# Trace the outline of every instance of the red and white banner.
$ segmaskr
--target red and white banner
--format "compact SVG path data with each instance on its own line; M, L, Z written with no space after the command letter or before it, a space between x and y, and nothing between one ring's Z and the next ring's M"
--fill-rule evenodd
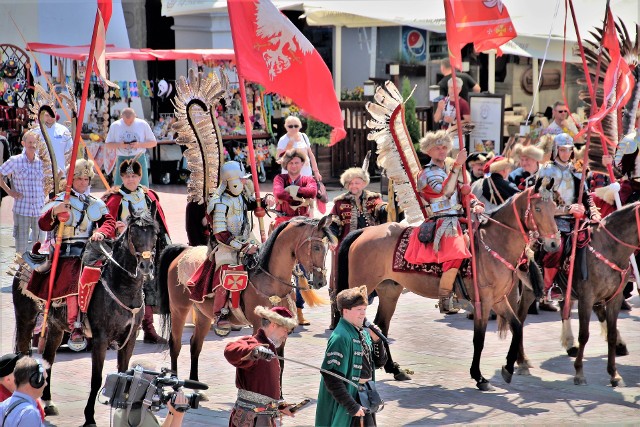
M331 134L331 144L338 142L346 136L342 114L334 88L331 74L325 63L308 39L268 0L228 0L227 4L230 20L238 73L245 79L261 84L267 91L291 98L294 103L315 119L333 127Z
M111 87L119 87L107 79L106 68L106 61L105 57L106 53L106 33L112 14L112 0L97 0L98 5L97 28L95 36L95 52L94 56L95 60L95 70L104 81Z
M506 7L501 0L444 0L446 23L446 33L451 63L457 69L461 69L462 65L461 50L467 43L473 43L475 51L480 52L494 49L498 50L498 57L502 54L500 46L517 36L516 32Z

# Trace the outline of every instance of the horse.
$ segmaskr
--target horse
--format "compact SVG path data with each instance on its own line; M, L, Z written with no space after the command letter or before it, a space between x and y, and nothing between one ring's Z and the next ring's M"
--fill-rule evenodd
M623 297L622 290L627 281L630 265L629 259L640 246L640 201L625 206L607 216L596 226L590 226L591 238L586 249L587 278L583 278L581 266L575 263L573 276L572 297L578 300L579 331L578 338L579 348L576 347L569 319L562 321L561 343L566 349L569 356L575 356L574 368L575 370L574 385L587 385L583 367L584 351L589 338L589 327L591 311L595 312L608 343L607 371L610 376L610 383L613 387L625 384L617 370L615 360L617 356L629 355L628 349L617 327L617 321ZM534 298L526 290L518 309L520 321L524 323L527 315L527 309ZM527 373L530 366L522 345L518 359ZM559 280L559 284L566 292L566 280Z
M130 214L126 231L114 241L112 251L108 252L104 242L93 242L107 259L102 272L101 278L96 285L87 312L85 322L88 334L92 339L92 369L90 394L84 411L85 419L85 426L95 426L95 401L102 384L102 373L107 349L112 348L118 351L117 368L120 373L126 371L135 346L136 335L141 324L144 311L143 281L153 278L155 245L159 227L154 215L145 213L141 215ZM66 306L53 306L48 318L46 339L42 358L47 362L48 382L42 397L47 415L58 415L58 410L51 397L51 373L56 353L62 341L65 331L69 331L66 320ZM32 334L35 326L40 304L22 293L21 277L17 274L13 284L13 298L16 323L16 351L26 354L30 353ZM152 205L151 212L156 212Z
M515 283L515 276L528 283L527 274L520 269L520 264L526 263L526 246L531 232L549 252L559 249L560 237L553 217L556 207L551 191L553 182L544 185L539 178L535 186L513 196L494 212L485 224L480 224L475 236L475 249L481 313L476 312L474 318L474 353L470 374L479 389L485 391L494 389L488 380L483 377L480 368L480 358L484 343L486 328L491 309L500 316L499 329L504 334L509 326L513 336L507 356L507 364L501 368L505 382L510 383L514 370L514 365L522 337L522 327L507 298ZM338 251L338 272L337 291L366 284L369 294L376 289L379 299L378 311L374 321L386 336L400 294L404 288L426 298L438 298L439 277L413 272L397 272L392 269L398 240L408 226L396 223L389 223L354 231L345 238ZM386 372L399 372L399 365L393 361L390 352ZM470 301L474 299L474 290L471 278L464 278Z
M336 238L329 229L332 217L326 216L319 220L302 217L296 217L278 226L259 250L256 265L248 267L248 282L247 287L240 296L240 308L231 310L231 323L238 325L246 324L252 325L254 335L261 326L260 318L253 312L256 306L285 306L295 313L295 286L291 282L292 272L296 261L303 265L305 271L314 273L313 280L309 280L309 285L314 288L320 288L326 285L325 259L328 250L325 242L337 243ZM181 340L184 328L185 320L194 307L195 315L195 328L190 341L191 362L189 379L199 381L198 362L203 343L214 319L213 298L206 298L201 302L195 302L190 299L190 294L186 287L186 282L204 261L207 255L207 246L189 247L182 245L170 245L162 252L159 269L159 311L162 317L163 333L169 330L169 344L172 370L177 374L177 360L182 347ZM284 356L284 344L277 350L280 356ZM184 259L190 262L180 262Z

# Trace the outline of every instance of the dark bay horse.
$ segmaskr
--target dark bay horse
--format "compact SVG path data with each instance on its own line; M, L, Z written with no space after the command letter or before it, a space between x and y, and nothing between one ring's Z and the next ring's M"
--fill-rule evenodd
M517 277L527 281L527 274L517 267L524 259L526 246L529 240L529 232L534 232L547 250L552 251L559 249L559 234L553 217L556 207L550 190L553 182L543 186L540 179L534 187L512 197L493 213L489 222L480 225L475 237L477 270L481 307L481 313L474 313L474 354L470 373L480 390L491 390L492 386L482 375L480 369L480 357L483 349L486 329L491 308L501 317L500 328L504 332L510 327L513 335L507 358L507 363L502 369L502 375L506 382L510 383L522 336L522 327L508 300ZM434 299L438 299L439 277L411 272L397 272L393 270L393 260L398 239L407 227L396 223L389 223L354 231L348 235L339 248L338 263L338 291L351 287L366 285L370 294L375 288L379 297L379 304L375 322L386 335L400 294L403 287L419 295ZM474 290L471 278L464 278L471 301L474 301ZM394 363L389 353L387 372L392 371Z
M238 325L247 324L253 325L254 334L260 326L260 318L255 315L254 308L259 305L268 307L283 306L296 313L294 287L291 283L292 272L297 259L307 272L314 272L314 287L326 286L325 259L328 250L326 242L336 243L338 239L330 232L331 216L326 216L320 220L298 217L282 224L276 228L259 251L257 265L249 271L249 284L240 297L240 310L231 310L231 322ZM190 301L190 294L186 287L186 282L206 258L207 246L189 247L182 245L170 245L161 255L158 284L160 313L163 317L164 329L170 329L169 343L171 362L171 369L177 373L177 361L182 346L181 341L186 318L194 307L196 315L194 332L190 340L191 364L189 379L198 381L198 361L204 340L209 331L214 318L213 307L213 298L206 298L201 302ZM278 351L280 355L284 355L284 343Z
M103 268L101 279L96 285L88 310L85 323L89 335L92 339L92 364L91 389L85 409L85 426L95 426L95 400L102 385L102 373L107 349L112 348L118 350L117 368L120 373L127 370L144 312L143 282L153 275L154 267L153 263L158 226L157 222L150 213L146 213L140 216L130 215L126 231L114 241L112 252L108 251L106 243L98 242L97 246L103 248L104 253L110 254ZM26 354L30 352L32 335L40 304L22 293L25 276L16 275L13 284L13 296L16 324L16 350ZM49 379L42 398L45 404L45 412L49 415L55 415L59 413L51 398L51 372L57 350L61 344L65 330L69 331L66 319L66 306L56 307L52 305L47 324L46 341L42 358L49 364L48 371ZM153 206L150 212L156 212Z
M562 321L562 332L561 341L569 354L577 356L574 364L575 372L574 381L575 385L586 385L583 367L584 350L589 338L589 327L591 312L595 312L608 343L607 371L610 376L611 386L625 385L616 368L616 356L628 355L628 350L617 328L617 322L623 295L622 290L627 282L630 266L629 257L640 248L640 201L626 206L606 216L597 226L591 226L591 239L587 246L586 257L588 276L583 280L581 269L577 262L574 266L572 297L578 300L579 333L578 338L579 346L576 351L569 319ZM526 292L518 312L522 323L526 318L527 310L533 298ZM528 369L528 360L522 348L518 361L523 360ZM559 280L559 284L566 292L566 281Z

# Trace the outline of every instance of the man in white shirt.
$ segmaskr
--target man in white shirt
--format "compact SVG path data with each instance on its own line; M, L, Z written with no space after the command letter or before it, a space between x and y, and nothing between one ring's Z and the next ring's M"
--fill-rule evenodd
M141 119L136 118L135 111L131 108L122 109L121 118L111 124L106 140L105 148L117 149L117 161L114 169L116 172L120 170L120 164L125 160L132 159L138 156L138 160L142 167L142 178L140 184L147 187L149 186L148 170L148 164L146 154L146 149L155 147L157 144L156 138L147 122ZM114 173L114 185L122 185L122 179L119 173Z
M67 164L65 160L65 154L72 151L73 145L73 140L69 129L65 126L57 122L55 117L51 117L47 112L44 119L45 128L54 149L54 154L58 169L58 171L64 174ZM42 135L40 128L36 128L36 132Z
M573 137L579 132L579 130L571 117L569 117L569 110L566 104L562 101L556 101L553 106L553 120L549 126L544 130L543 134L557 135L562 133L566 133ZM574 142L582 142L582 136L576 140L574 138Z

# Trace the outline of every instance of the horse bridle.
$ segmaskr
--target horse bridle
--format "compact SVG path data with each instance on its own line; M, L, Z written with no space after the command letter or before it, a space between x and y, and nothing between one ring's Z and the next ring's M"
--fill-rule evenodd
M155 243L152 251L147 251L139 252L135 250L135 246L132 244L130 235L128 227L126 232L127 238L127 246L130 254L136 256L136 268L135 273L132 273L127 269L118 263L113 257L113 252L108 251L103 245L103 241L99 241L98 246L100 250L105 256L109 261L126 273L132 278L137 278L139 273L139 269L140 259L147 260L152 259L155 255Z

